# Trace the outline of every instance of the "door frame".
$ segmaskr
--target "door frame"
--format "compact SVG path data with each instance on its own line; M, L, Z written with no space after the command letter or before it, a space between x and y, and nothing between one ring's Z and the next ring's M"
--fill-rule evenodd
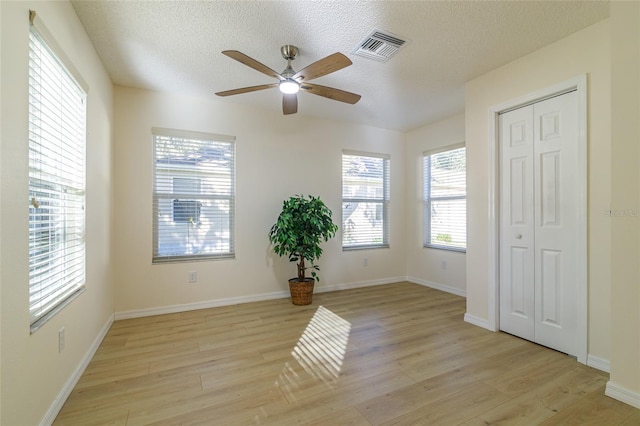
M588 297L587 244L587 122L587 75L583 74L554 85L494 106L489 109L489 204L488 224L489 232L488 244L489 264L488 289L488 325L494 331L500 330L499 317L499 302L500 278L499 274L500 226L500 207L499 190L500 180L499 144L500 140L499 123L499 114L572 91L577 91L578 139L577 155L578 205L578 227L579 231L575 273L578 284L576 306L578 330L577 343L577 360L583 364L587 364L588 340Z

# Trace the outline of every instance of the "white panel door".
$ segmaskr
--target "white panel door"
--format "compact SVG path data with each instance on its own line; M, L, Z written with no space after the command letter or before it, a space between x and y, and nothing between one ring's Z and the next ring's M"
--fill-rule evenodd
M577 354L577 281L575 277L577 253L578 220L577 175L577 94L572 92L500 115L501 147L501 174L500 321L502 330L572 355ZM518 143L521 134L526 142Z
M534 124L535 240L535 302L536 309L535 342L573 355L577 355L577 289L576 270L578 231L577 164L577 95L575 91L534 104Z
M501 157L500 164L501 168L500 251L500 328L504 331L533 341L535 337L534 246L534 213L533 130L533 106L528 106L500 115L501 144L500 149Z

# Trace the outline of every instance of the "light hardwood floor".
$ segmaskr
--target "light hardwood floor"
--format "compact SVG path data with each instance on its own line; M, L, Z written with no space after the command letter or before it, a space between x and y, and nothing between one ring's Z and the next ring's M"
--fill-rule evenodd
M608 374L577 363L574 358L503 333L494 333L463 322L465 299L408 282L314 295L314 304L304 307L294 306L284 299L143 318L115 322L55 421L54 425L244 425L263 424L286 425L482 425L505 424L530 425L640 425L640 411L603 395Z

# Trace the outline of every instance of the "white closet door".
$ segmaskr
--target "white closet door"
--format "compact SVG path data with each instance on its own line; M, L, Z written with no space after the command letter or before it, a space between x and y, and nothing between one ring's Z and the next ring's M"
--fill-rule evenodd
M500 229L500 328L504 331L533 341L535 337L534 247L534 221L533 106L528 106L500 115L501 154Z
M577 94L572 92L501 115L501 186L500 313L501 329L508 332L572 355L577 354L577 281L575 276L577 253L578 220L577 175Z
M534 128L535 204L535 284L536 314L535 341L563 352L575 355L577 351L577 289L576 270L578 225L577 169L577 93L573 92L534 104Z

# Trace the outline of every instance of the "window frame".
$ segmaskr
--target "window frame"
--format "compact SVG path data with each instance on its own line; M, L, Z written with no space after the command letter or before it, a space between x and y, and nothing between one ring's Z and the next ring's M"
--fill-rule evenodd
M451 145L438 149L423 152L423 162L422 160L423 171L423 247L426 248L466 253L467 247L465 237L465 247L460 247L443 244L436 244L430 243L432 228L431 224L432 210L431 206L433 201L442 201L465 200L465 222L464 226L466 232L466 204L467 196L466 173L466 144L463 142L457 144ZM431 170L426 170L426 162L429 157L447 152L453 151L460 149L465 149L465 195L453 196L440 196L434 197L430 196L431 192L430 188L431 184Z
M236 152L235 137L226 135L183 130L160 128L155 127L151 129L152 137L153 188L152 193L152 264L162 264L214 260L235 259L235 221L236 179L235 175L236 165ZM228 200L229 204L228 220L229 224L229 250L225 252L166 255L159 255L160 230L159 225L159 203L161 199L170 201L172 222L179 223L186 223L191 221L174 221L175 201L195 203L199 214L198 220L192 223L199 224L202 218L203 211L202 200ZM229 195L202 192L202 179L204 175L184 176L170 175L172 186L171 192L160 192L156 190L158 169L156 160L157 148L156 137L197 140L203 143L208 142L229 144L232 155L230 170L230 191ZM183 178L198 179L201 190L192 194L179 194L174 191L174 179L176 178Z
M86 164L88 104L88 86L42 22L36 19L36 13L30 10L29 49L29 114L28 118L29 164L29 306L30 332L34 333L86 290L86 189L87 171ZM46 118L56 113L60 114L55 121L60 122L64 115L65 124L75 124L73 134L43 129L53 123ZM40 84L49 82L50 87L64 87L65 97L53 90L39 90ZM38 229L44 226L49 230L43 241ZM48 62L50 67L46 72L40 68ZM45 104L49 104L55 109L45 110ZM46 152L57 152L56 156L50 156ZM41 293L45 288L49 295Z
M343 150L341 157L342 204L341 213L341 245L343 251L390 248L390 229L389 214L390 196L391 174L391 156L386 154L347 150ZM345 156L350 156L372 158L383 160L383 184L382 182L383 192L382 197L378 198L348 197L344 197L345 174L344 165ZM382 243L373 243L345 245L345 229L344 204L349 202L354 203L367 203L380 205L381 209L376 208L376 218L380 212L382 216Z

